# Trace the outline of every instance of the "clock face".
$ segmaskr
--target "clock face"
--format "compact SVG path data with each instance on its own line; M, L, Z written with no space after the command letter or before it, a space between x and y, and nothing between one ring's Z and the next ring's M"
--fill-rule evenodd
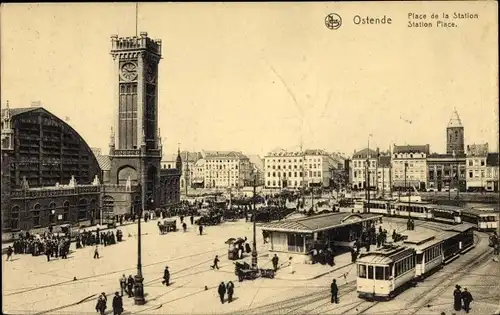
M155 68L151 65L147 65L146 70L146 77L147 81L151 82L151 83L155 82L156 78L156 72Z
M122 65L121 70L121 76L124 80L129 81L130 81L134 80L137 76L137 68L135 64L130 62Z

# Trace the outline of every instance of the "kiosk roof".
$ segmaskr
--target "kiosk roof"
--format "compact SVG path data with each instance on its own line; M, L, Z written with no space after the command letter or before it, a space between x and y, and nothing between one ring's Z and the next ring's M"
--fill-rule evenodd
M309 233L332 229L338 227L346 226L357 223L378 219L383 216L380 215L367 213L362 214L358 213L353 213L349 214L345 213L326 213L328 214L317 215L309 217L299 218L272 222L263 224L261 229L268 231L296 232Z

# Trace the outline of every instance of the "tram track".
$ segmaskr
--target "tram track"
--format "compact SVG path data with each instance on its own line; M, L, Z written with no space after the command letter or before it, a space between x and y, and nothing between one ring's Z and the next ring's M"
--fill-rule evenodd
M93 279L119 273L136 269L136 267L133 267L125 269L117 270L81 278L75 281L71 279L66 281L41 286L27 289L6 294L3 296L12 296L30 292L37 291L35 290L45 289L62 285L80 283L86 280ZM168 262L176 261L180 260L187 259L202 255L208 254L214 252L220 251L226 248L226 246L223 247L203 252L193 254L174 258L162 261L152 263L142 266L145 268Z
M34 315L39 315L46 314L65 309L74 306L87 303L93 301L91 298L96 296L96 294L93 294L76 303L72 303L60 306L55 308L34 313ZM218 272L210 269L194 272L171 278L171 282L187 277L193 276L204 273L209 272ZM181 273L184 271L192 269L201 265L206 264L213 261L213 259L209 259L176 271L176 273ZM194 295L194 293L192 293L182 297L180 297L173 300L164 302L159 305L151 306L151 310L155 308L159 308L166 304L188 297ZM159 298L185 286L186 284L183 285L167 292L163 293L156 297L149 300L153 301L159 299ZM159 277L144 283L144 286L147 287L164 278L163 277ZM106 295L111 296L117 291L115 289L111 292L106 292ZM195 293L196 295L205 291L204 287L199 291ZM219 287L218 286L207 286L209 290ZM262 258L268 254L262 254L257 257ZM188 258L185 255L184 258ZM231 274L235 274L232 271ZM200 253L196 255L203 254ZM223 267L224 265L220 266Z
M431 290L421 295L419 295L406 304L406 305L400 312L393 314L396 315L404 314L407 315L413 315L429 304L433 300L451 287L456 284L456 282L466 276L468 272L478 267L483 262L487 260L491 254L492 250L488 248L484 251L480 252L461 264L460 272L456 272L452 274L446 273L441 277L445 277L439 286L437 290ZM477 241L474 245L478 245L484 241L484 238L478 237ZM417 304L422 306L412 306Z
M330 298L331 294L329 288L318 290L288 299L270 303L265 305L258 306L250 309L233 313L239 315L262 314L267 314L265 313L286 315L299 314L311 314L311 312L330 303ZM356 287L356 281L352 281L339 285L339 291L350 290L344 293L346 294L351 293ZM313 309L303 309L310 305L321 301L326 301Z

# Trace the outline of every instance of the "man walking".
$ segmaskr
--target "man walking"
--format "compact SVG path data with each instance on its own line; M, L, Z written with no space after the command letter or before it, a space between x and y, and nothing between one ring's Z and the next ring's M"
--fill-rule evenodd
M218 292L220 299L221 303L224 304L224 296L226 292L226 287L224 283L225 282L221 282L221 283L218 288Z
M333 303L338 304L338 287L334 278L331 284L331 303Z
M201 236L203 233L203 226L201 223L199 226L199 235Z
M8 246L7 251L7 257L6 261L10 260L8 259L10 258L12 262L12 258L13 250L11 246Z
M126 291L127 281L127 279L124 274L123 274L119 281L120 283L121 292L121 296L123 296L124 295L124 291Z
M128 296L129 298L133 296L133 288L134 282L135 282L133 277L131 276L133 275L129 275L127 282Z
M99 256L98 245L96 245L94 253L94 257L92 258L96 259L99 259Z
M278 268L279 258L276 253L275 255L274 253L274 257L272 259L273 268L275 272L276 272Z
M219 269L219 265L218 267L219 259L217 254L214 259L214 262L212 266L210 267L213 269L217 268L218 271Z
M190 221L191 225L194 225L194 217L192 214L190 217Z
M461 287L458 285L456 285L456 288L453 293L454 301L454 310L456 311L460 311L462 308L462 300L461 302L462 297L462 293L460 289Z
M120 315L123 311L123 302L122 298L119 294L119 292L116 292L112 302L113 314L114 315Z
M232 281L229 281L227 284L226 288L227 288L228 299L228 303L231 303L233 299L234 289L234 285Z
M162 283L166 285L167 286L169 286L170 274L168 267L169 266L166 266L164 271L164 275Z
M470 308L470 304L473 300L473 298L471 294L467 289L468 288L464 288L464 290L462 293L462 298L464 306L464 311L465 309L466 313L469 313Z

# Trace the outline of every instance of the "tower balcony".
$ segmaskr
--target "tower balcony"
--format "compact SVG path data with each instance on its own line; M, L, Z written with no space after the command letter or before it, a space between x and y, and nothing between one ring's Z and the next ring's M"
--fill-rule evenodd
M141 32L140 36L126 37L118 37L118 35L112 35L111 38L112 44L111 53L113 54L128 51L147 50L160 56L161 54L161 49L162 41L158 39L154 40L154 39L149 38L147 32Z

